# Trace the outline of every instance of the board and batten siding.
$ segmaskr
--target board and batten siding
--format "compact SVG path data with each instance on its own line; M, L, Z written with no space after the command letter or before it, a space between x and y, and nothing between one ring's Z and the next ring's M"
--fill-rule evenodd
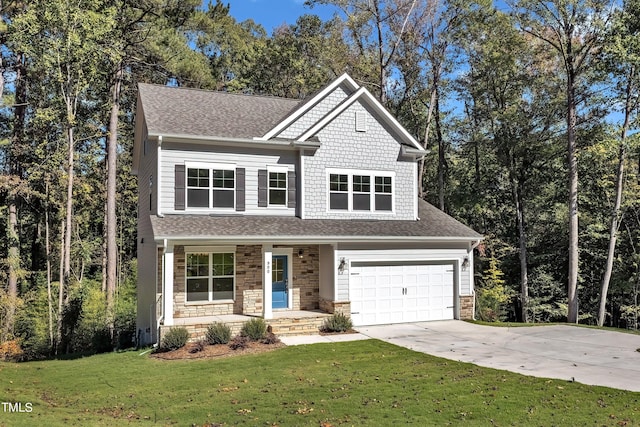
M255 148L216 146L208 146L204 144L194 144L170 142L165 141L162 146L162 163L161 167L162 187L162 193L160 201L163 214L190 213L209 214L209 211L199 210L195 211L175 209L175 164L183 165L190 162L203 163L228 164L245 170L245 209L241 213L246 214L294 216L296 211L295 207L284 206L280 207L258 207L258 171L268 169L268 167L286 167L288 172L295 172L297 153L293 151L280 151Z
M357 101L324 127L318 134L322 146L312 155L305 156L304 167L305 218L314 219L366 219L389 220L415 220L416 192L415 172L417 165L412 161L399 161L401 146L392 135L371 113L363 104ZM393 182L394 212L380 212L368 211L364 212L328 211L328 200L327 169L341 169L357 171L363 170L370 171L391 172L395 174ZM367 132L356 132L356 114L367 119ZM372 181L372 192L374 186Z

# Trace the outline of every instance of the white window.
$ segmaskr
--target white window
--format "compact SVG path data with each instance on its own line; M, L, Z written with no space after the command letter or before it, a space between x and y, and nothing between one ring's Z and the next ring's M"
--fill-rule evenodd
M210 209L217 208L235 208L235 166L229 165L217 165L195 164L191 165L187 164L186 197L186 204L187 208L206 208Z
M234 296L235 274L235 254L233 251L227 252L186 252L186 302L209 302L227 300L233 300Z
M378 171L346 170L327 170L328 182L328 211L370 212L393 212L394 200L393 183L395 176L394 172Z
M287 171L269 171L268 180L268 202L269 206L285 206L287 203Z
M332 210L348 210L349 207L348 174L329 174L329 208Z

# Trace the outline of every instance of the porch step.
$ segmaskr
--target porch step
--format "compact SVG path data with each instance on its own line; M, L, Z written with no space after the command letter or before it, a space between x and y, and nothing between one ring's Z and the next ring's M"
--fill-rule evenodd
M312 317L288 318L276 318L268 320L267 322L271 327L274 334L279 337L283 336L302 335L318 334L319 331L325 320L330 315L320 315Z

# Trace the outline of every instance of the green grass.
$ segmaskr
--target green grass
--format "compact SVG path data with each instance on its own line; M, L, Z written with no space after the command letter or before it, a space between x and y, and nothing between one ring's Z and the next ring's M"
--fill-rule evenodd
M162 361L134 352L100 355L73 360L58 360L18 364L0 363L0 402L32 402L32 413L3 413L0 406L0 425L12 426L29 425L202 425L206 423L259 426L340 425L473 425L602 426L633 425L640 421L640 394L555 380L541 379L436 358L375 340L288 347L268 353L215 360L187 361Z

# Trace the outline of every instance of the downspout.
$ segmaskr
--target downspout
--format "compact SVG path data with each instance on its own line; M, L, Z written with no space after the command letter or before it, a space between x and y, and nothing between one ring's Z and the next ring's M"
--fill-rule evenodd
M163 140L162 135L159 135L157 141L157 157L156 174L157 178L156 193L157 191L156 200L156 212L157 217L163 218L164 216L161 210L161 206L162 182L160 174L162 161L162 144ZM164 249L166 249L166 239L165 241Z

